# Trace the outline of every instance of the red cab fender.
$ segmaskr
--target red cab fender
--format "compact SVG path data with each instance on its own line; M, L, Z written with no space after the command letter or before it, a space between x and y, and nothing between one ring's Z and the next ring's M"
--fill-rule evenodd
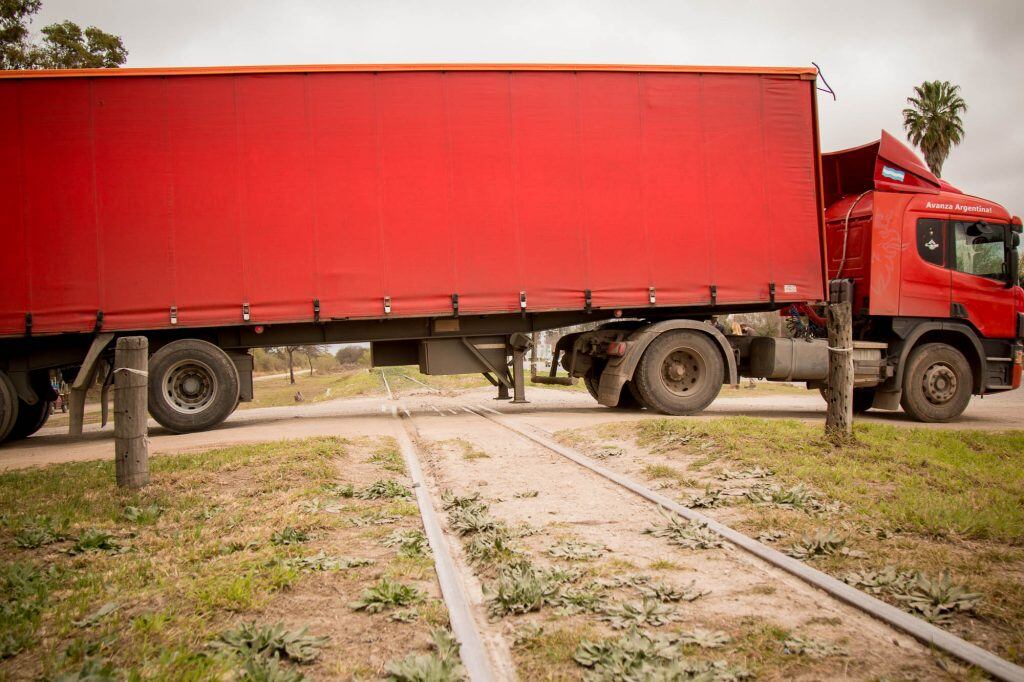
M963 352L975 375L973 376L972 393L976 395L983 395L985 390L985 378L987 374L987 357L978 336L970 326L959 322L937 321L919 322L915 320L896 319L893 326L897 334L902 337L901 343L891 348L890 353L895 351L899 354L893 377L879 388L884 391L902 392L903 377L907 359L910 353L918 344L924 335L933 332L941 332L946 339L939 339L949 343Z
M601 376L598 394L598 402L603 405L613 407L618 404L620 394L625 383L631 379L643 353L651 342L663 332L682 329L694 330L709 336L718 344L726 365L728 384L738 384L738 373L736 359L732 348L725 336L712 323L683 319L663 321L639 328L626 339L627 348L625 354L620 357L609 360Z

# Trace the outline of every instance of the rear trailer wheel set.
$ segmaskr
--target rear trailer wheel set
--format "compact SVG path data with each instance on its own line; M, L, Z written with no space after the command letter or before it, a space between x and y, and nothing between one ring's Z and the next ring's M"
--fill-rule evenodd
M715 343L706 334L688 330L679 330L662 333L646 349L635 372L633 380L640 398L645 405L658 412L673 415L685 415L699 412L709 405L720 392L725 376L725 366L720 352Z

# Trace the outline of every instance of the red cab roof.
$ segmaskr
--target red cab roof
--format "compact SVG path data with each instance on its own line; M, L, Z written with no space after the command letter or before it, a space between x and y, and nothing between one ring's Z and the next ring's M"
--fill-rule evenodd
M843 196L862 193L873 189L887 191L936 194L942 191L961 193L958 189L934 175L921 160L917 154L892 135L883 130L879 140L854 148L823 154L822 165L826 206Z

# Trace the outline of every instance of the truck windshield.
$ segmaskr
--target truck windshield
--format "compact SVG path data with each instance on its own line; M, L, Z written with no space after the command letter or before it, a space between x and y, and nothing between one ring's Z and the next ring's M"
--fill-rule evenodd
M1005 226L977 221L973 222L963 221L954 221L954 230L955 268L960 272L1002 280L1005 274L1005 257L1004 234Z

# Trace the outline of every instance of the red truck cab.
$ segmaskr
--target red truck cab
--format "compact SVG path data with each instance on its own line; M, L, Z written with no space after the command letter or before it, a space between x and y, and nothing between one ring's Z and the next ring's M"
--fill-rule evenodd
M907 387L903 379L912 351L924 344L943 344L957 350L970 366L970 377L957 376L940 357L922 371L927 407L934 407L955 390L957 381L969 380L973 394L978 395L1017 388L1021 385L1021 339L1024 335L1024 295L1018 277L1021 221L997 203L967 194L932 174L913 152L884 130L878 142L822 156L828 279L853 279L854 287L855 339L888 342L891 374L875 391L874 406L894 408Z

